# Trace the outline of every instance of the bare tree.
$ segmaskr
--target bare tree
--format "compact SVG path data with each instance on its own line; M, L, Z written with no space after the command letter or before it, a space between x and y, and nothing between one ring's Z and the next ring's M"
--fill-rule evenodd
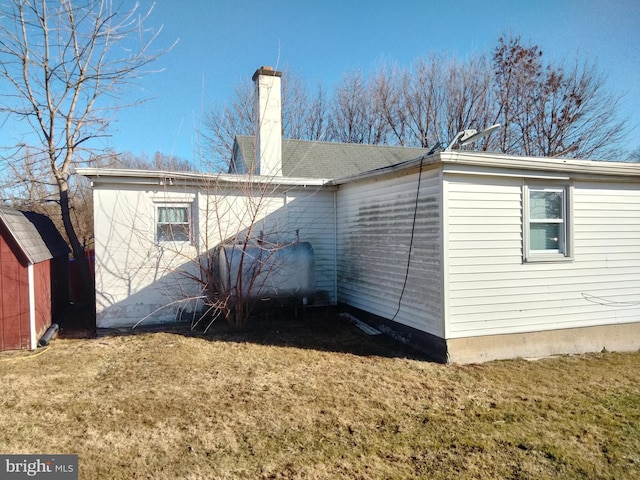
M492 119L491 74L485 57L481 56L462 61L432 55L427 58L418 59L410 68L398 69L383 82L379 82L380 74L376 74L375 98L382 102L384 115L392 134L391 138L402 145L429 148L439 144L444 145L458 132L471 126L484 126Z
M335 88L331 108L329 135L332 140L347 143L372 144L386 144L389 132L389 127L385 114L381 97L377 92L386 90L387 77L383 74L374 75L369 82L360 71L343 76L342 84Z
M197 275L192 278L199 285L205 308L207 327L219 316L224 317L231 326L244 326L258 304L271 299L271 284L278 284L277 277L284 267L278 253L298 241L297 237L283 222L266 220L268 216L279 209L279 194L277 185L271 181L256 184L250 176L246 181L236 185L234 191L224 194L226 189L218 184L207 188L207 200L203 214L205 225L201 247L202 252L197 261ZM233 211L233 220L228 218Z
M255 117L253 96L254 92L253 82L247 80L242 81L235 87L233 97L229 104L211 108L205 115L203 136L210 158L208 166L210 170L219 172L226 171L232 152L235 135L256 135L253 121ZM285 69L282 79L282 120L283 134L285 138L308 140L319 140L327 138L328 114L324 91L320 85L314 93L296 73Z
M418 146L426 148L441 142L446 142L446 138L442 138L442 133L438 124L444 109L444 77L443 60L439 57L432 56L427 59L420 59L415 62L412 69L406 69L402 74L401 84L398 88L399 101L397 105L398 111L395 116L402 123L392 127L398 138L402 137L401 144L408 146ZM402 132L399 136L398 132Z
M283 134L288 138L374 144L399 144L405 146L428 148L447 144L458 132L470 128L479 129L499 122L502 126L498 133L469 148L532 156L596 158L620 158L620 143L626 132L625 123L618 115L619 97L607 91L604 77L593 64L576 59L571 64L558 64L546 60L539 46L525 44L520 37L502 35L491 55L478 55L462 60L435 55L417 59L409 68L380 65L369 75L359 71L347 73L326 98L322 88L315 97L300 79L287 72L283 76ZM218 150L218 160L225 166L231 156L233 137L237 134L252 135L251 85L247 83L238 88L236 97L229 107L212 111L207 127Z
M285 69L282 84L283 132L284 138L311 140L317 140L326 135L325 129L326 119L326 107L324 103L324 95L320 85L315 95L305 83L301 77Z
M320 84L316 93L310 101L306 110L306 120L300 138L315 141L327 140L328 136L327 128L328 126L328 108L326 96L323 88Z
M388 131L387 134L389 143L398 143L405 146L408 142L408 117L403 106L403 99L402 95L404 91L402 88L403 75L403 71L394 65L378 67L375 79L376 89L376 101L379 106L379 111L387 126Z
M493 55L496 105L496 121L503 125L496 148L501 152L534 156L593 158L610 159L620 154L619 145L625 134L625 122L619 119L617 112L620 98L608 92L605 87L605 77L598 72L594 64L583 62L576 59L571 66L559 65L550 62L544 63L542 50L536 45L528 46L523 44L519 36L499 39Z
M529 134L534 148L537 154L550 157L567 156L582 158L601 158L606 159L619 157L619 144L626 132L624 121L617 119L619 98L605 91L605 77L596 70L595 65L576 61L570 66L547 67L543 81L539 87L538 114L534 117Z
M60 231L64 231L64 226L59 205L59 194L56 182L52 179L49 166L42 154L25 146L21 151L21 155L5 162L5 167L0 184L0 197L5 204L21 210L33 211L48 216ZM69 181L69 210L76 234L84 249L93 248L93 215L91 191L88 182L84 179L73 176Z
M480 129L491 124L493 113L493 99L491 89L491 75L488 60L483 56L476 56L464 61L458 61L454 59L448 63L446 77L442 87L444 100L443 105L443 111L439 113L438 128L442 137L450 141L458 132L472 127ZM480 148L487 150L487 144L485 140ZM478 144L471 148L478 148Z
M30 134L23 140L47 166L46 178L55 184L64 230L79 266L88 299L92 293L92 279L82 244L72 220L70 182L74 166L86 162L94 140L105 136L109 121L108 115L118 108L113 106L123 88L143 74L146 67L163 52L150 50L159 32L145 29L144 24L148 14L139 16L136 5L130 11L120 11L120 5L106 0L84 0L80 2L69 0L10 0L8 6L3 6L3 15L0 21L0 78L3 100L0 111L26 123Z
M542 72L541 56L542 52L537 45L527 47L522 44L519 36L506 38L501 36L493 53L494 77L494 83L496 94L496 122L502 125L498 138L497 147L498 151L509 153L523 153L528 152L526 148L528 125L535 96L535 87Z
M625 161L630 162L640 162L640 146L638 146L632 151L628 154L625 160Z
M253 124L253 84L248 81L244 81L236 86L233 97L230 104L213 108L205 114L203 123L204 127L203 137L209 154L208 168L213 171L223 172L228 168L228 164L233 148L234 139L236 135L255 135L255 130Z
M3 202L17 206L27 208L37 208L38 205L51 204L57 201L57 194L54 183L47 180L49 176L48 166L43 161L42 155L29 147L25 147L20 150L20 156L16 156L11 162L6 162L1 186Z
M135 155L130 152L122 152L122 153L110 155L106 161L101 162L102 166L114 168L124 168L144 170L156 170L185 172L194 170L193 165L186 160L174 155L167 155L160 152L155 152L153 157L149 158L146 154Z

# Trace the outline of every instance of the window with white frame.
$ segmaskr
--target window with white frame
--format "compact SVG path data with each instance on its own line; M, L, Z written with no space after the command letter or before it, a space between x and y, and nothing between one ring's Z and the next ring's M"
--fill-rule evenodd
M570 186L547 186L527 185L524 189L524 227L525 261L549 261L566 260L571 258L571 247L570 198Z
M167 205L158 205L156 208L156 240L159 242L190 242L192 237L191 232L191 209L189 204L169 204Z

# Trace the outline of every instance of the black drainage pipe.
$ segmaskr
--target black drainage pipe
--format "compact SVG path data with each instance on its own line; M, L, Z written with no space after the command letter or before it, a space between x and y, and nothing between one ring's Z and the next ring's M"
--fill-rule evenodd
M57 332L60 326L56 323L52 323L40 340L39 339L38 345L41 347L47 346L53 337Z

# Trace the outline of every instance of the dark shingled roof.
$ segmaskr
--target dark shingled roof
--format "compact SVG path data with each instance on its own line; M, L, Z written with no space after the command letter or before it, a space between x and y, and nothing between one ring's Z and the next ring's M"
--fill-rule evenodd
M35 264L54 258L68 255L69 249L66 243L52 222L47 216L31 212L23 212L11 208L0 206L0 219L30 263Z
M428 149L389 146L326 142L283 139L282 144L282 151L283 161L282 172L285 177L331 179L344 177L400 163L417 158L427 153ZM255 145L253 136L236 136L234 143L234 152L229 169L229 173L247 173L253 169L255 162Z

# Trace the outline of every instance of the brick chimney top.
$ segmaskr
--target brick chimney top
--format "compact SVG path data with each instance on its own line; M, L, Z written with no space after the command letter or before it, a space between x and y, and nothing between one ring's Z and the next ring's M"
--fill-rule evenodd
M252 77L252 81L256 81L257 77L261 75L268 76L282 77L282 72L273 70L273 67L269 66L262 66L256 70Z

